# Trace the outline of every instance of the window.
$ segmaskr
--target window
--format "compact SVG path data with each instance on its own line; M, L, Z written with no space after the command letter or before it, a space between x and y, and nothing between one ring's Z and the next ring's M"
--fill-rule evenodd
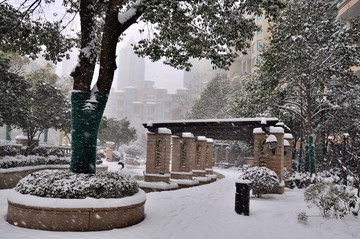
M260 26L257 32L257 35L260 36L262 35L262 28Z

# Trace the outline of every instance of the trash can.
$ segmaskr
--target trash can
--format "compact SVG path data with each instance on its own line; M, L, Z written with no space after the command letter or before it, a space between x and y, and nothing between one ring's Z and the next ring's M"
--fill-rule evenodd
M247 216L249 216L250 196L251 181L247 180L240 180L235 183L236 188L235 201L235 212L238 214L243 214Z

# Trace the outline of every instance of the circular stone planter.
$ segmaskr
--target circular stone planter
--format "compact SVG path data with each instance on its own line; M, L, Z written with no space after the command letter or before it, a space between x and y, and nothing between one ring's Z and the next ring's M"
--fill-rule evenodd
M61 231L96 231L127 227L141 222L144 218L144 205L146 200L146 196L144 191L139 188L139 192L132 196L118 199L97 199L93 198L79 199L69 199L47 198L21 194L14 190L8 195L8 206L7 221L11 224L21 227L40 230Z

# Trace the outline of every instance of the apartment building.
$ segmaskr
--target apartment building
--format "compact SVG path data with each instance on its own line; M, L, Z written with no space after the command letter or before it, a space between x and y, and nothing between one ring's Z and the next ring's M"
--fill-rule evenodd
M264 47L269 41L271 34L268 30L269 28L269 23L267 19L263 16L255 16L255 22L259 29L254 33L254 36L251 42L251 47L247 51L248 55L242 55L237 58L230 68L228 72L228 78L233 82L238 82L254 73L255 68L257 63L261 63L261 53ZM360 12L360 0L344 0L338 4L338 15L340 20L347 22L359 16ZM360 76L360 66L354 66L352 69ZM359 43L360 45L360 38Z
M360 0L344 0L338 4L338 17L339 19L348 23L351 28L350 21L360 16ZM351 68L353 69L360 78L360 66L355 66ZM358 43L360 46L360 39L359 37Z
M237 58L230 68L228 72L228 78L234 83L238 82L254 73L255 68L258 63L261 63L262 59L261 58L261 54L263 50L264 45L268 43L269 41L270 34L268 30L269 26L268 20L262 15L259 15L254 17L258 30L254 32L254 36L251 42L250 47L247 51L247 55L242 55Z

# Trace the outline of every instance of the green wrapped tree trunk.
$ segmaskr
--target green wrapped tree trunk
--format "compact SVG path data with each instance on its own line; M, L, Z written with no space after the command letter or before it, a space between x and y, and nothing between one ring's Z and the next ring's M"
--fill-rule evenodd
M73 91L71 96L72 110L72 141L71 145L72 149L72 154L70 168L71 171L77 173L96 173L96 160L97 140L97 136L100 123L108 98L108 94L97 92L95 94L97 100L90 100L90 93L81 91Z

